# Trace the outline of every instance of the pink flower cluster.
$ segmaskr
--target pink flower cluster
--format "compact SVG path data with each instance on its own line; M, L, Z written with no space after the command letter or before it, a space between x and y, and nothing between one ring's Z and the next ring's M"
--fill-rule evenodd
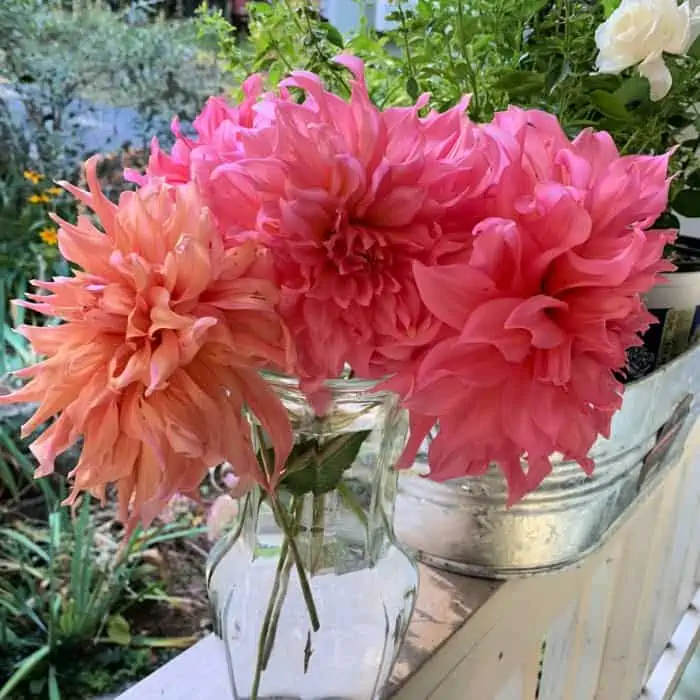
M117 215L93 193L91 200L112 242L101 247L93 236L63 224L62 249L87 269L99 259L89 275L80 274L48 304L81 329L80 343L90 343L89 330L63 310L65 305L91 303L106 331L125 335L117 363L123 376L137 352L138 387L106 377L111 391L135 392L147 408L162 391L160 424L184 408L168 395L198 376L239 387L236 401L249 401L274 423L274 439L288 452L291 438L268 402L255 401L251 372L265 365L297 373L319 411L323 411L323 382L350 366L359 378L387 378L383 385L398 390L411 414L412 434L402 465L408 466L426 433L437 423L440 432L430 447L431 477L439 480L480 473L496 462L508 480L511 503L536 487L550 470L550 454L558 452L592 470L588 453L597 436L608 434L612 415L620 408L626 352L652 320L640 298L671 266L661 259L664 246L676 232L648 230L667 205L667 156L621 157L608 134L585 131L571 142L552 115L512 108L481 126L466 117L467 99L445 113L423 113L429 97L422 96L413 107L378 109L370 100L360 60L346 55L337 58L353 75L348 100L327 91L314 73L295 72L276 93L264 93L259 75L246 81L243 101L235 107L213 97L194 124L198 138L188 140L174 123L175 145L168 156L155 142L146 175L126 174L144 188L120 207ZM198 246L192 280L168 278L161 259L180 250L174 232L191 235L184 222L198 217L170 210L164 202L185 197L205 207L219 238ZM143 428L143 439L187 457L189 486L206 462L229 455L234 446L219 435L176 435L162 442L156 423ZM129 281L119 269L109 272L110 246L128 259L127 244L148 261L148 272L132 261ZM249 264L227 273L227 252L247 261L253 250L266 261L265 284ZM129 240L112 224L116 216L168 242ZM163 478L148 492L159 504L178 484ZM130 290L95 301L107 277ZM150 314L151 324L138 327L150 340L134 335L132 313ZM91 250L79 254L69 241L90 240ZM276 350L266 364L258 352L268 344ZM242 436L236 449L249 460L249 447ZM203 349L199 355L186 349L194 337ZM42 411L46 416L68 404L63 400ZM241 331L235 338L219 329L224 325Z

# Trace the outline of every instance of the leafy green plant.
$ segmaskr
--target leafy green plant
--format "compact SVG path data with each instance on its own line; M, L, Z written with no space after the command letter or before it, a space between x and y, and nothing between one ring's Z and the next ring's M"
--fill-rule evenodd
M441 111L455 105L464 94L471 93L470 115L477 121L489 120L495 110L504 108L512 99L514 91L541 90L545 86L531 75L529 80L511 84L503 80L504 74L517 68L528 40L527 28L536 18L545 3L541 0L428 0L419 0L411 6L406 2L398 0L388 18L395 23L387 36L401 51L402 63L401 73L407 90L414 100L420 92L430 92L434 106Z
M43 323L43 319L37 314L22 307L12 305L10 300L23 297L29 289L29 281L33 279L47 279L56 274L66 274L66 264L60 258L57 248L57 228L49 217L49 211L53 210L61 216L70 219L75 216L75 208L70 198L43 174L28 170L21 172L11 170L0 176L0 383L7 374L31 363L36 359L25 339L16 332L16 328L26 322Z
M175 523L134 535L117 556L115 540L96 527L89 498L85 498L74 518L65 510L56 510L49 516L48 525L19 519L0 529L0 678L0 700L37 695L60 698L62 688L71 686L73 679L63 669L73 668L76 653L84 661L92 654L99 654L107 647L122 647L132 649L188 646L195 640L191 637L164 639L144 637L133 633L125 615L130 607L145 600L168 600L147 555L157 544L198 534L202 528L184 528Z
M284 0L276 3L256 2L247 3L249 36L241 38L219 10L213 10L204 3L198 11L200 38L218 45L222 68L232 77L231 82L238 85L251 73L264 72L269 87L275 87L291 70L307 70L315 72L342 94L349 91L346 71L331 60L341 52L348 51L364 58L369 91L376 103L382 105L408 104L410 99L400 75L402 60L392 50L389 37L380 37L363 21L356 34L345 37L319 14L316 4L307 0Z

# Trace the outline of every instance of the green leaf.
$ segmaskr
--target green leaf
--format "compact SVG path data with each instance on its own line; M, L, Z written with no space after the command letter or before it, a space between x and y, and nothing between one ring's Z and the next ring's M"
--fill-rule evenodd
M0 483L8 490L15 501L19 500L19 488L12 470L5 460L4 460L0 454ZM2 373L5 364L0 359L0 373Z
M695 58L700 58L700 35L694 41L691 46L686 53L689 56Z
M625 121L629 120L631 116L624 103L617 97L613 94L604 90L594 90L590 95L591 101L602 114L612 119L620 121Z
M691 218L700 217L700 189L685 189L677 194L672 203L673 210L682 215Z
M460 62L455 65L455 73L457 77L463 80L468 81L470 78L471 72L469 66L464 62Z
M296 471L299 471L307 467L309 462L316 452L316 440L308 440L294 445L285 465L285 474L290 474ZM274 464L275 456L273 447L265 449L265 456L268 465Z
M320 472L314 494L319 495L333 490L342 477L343 472L352 466L362 445L372 431L359 431L352 433L341 435L325 444L318 456Z
M619 76L610 74L593 73L581 77L583 83L583 87L586 92L591 92L594 90L605 90L610 92L614 92L621 86L621 80Z
M110 641L116 644L124 646L130 646L132 639L132 637L128 621L121 615L117 614L110 616L107 626L107 636Z
M649 81L639 76L634 76L627 79L617 88L613 94L622 104L626 106L636 102L649 101L650 89Z
M344 40L342 35L338 29L332 24L329 23L325 25L325 31L326 37L330 43L339 48L342 49L344 48Z
M604 15L607 19L615 11L620 4L621 0L603 0Z
M4 685L0 689L0 700L6 700L11 697L11 694L23 680L31 675L37 667L46 659L50 652L50 646L44 645L22 661L19 667Z
M544 74L530 71L513 71L502 75L496 83L497 87L510 93L514 91L518 92L524 89L531 89L544 88L546 76Z
M314 452L306 467L285 476L281 485L292 494L300 496L311 492L318 496L329 492L335 489L340 481L344 472L352 466L362 445L372 431L360 431L337 436L325 443L318 451Z
M147 538L146 542L144 546L152 547L156 544L176 540L194 538L207 532L207 526L196 526L189 528L184 528Z
M680 229L680 223L677 217L672 212L666 211L653 223L652 228L655 229Z
M690 189L700 189L700 169L696 169L689 174L686 178L686 182Z
M61 700L61 696L57 680L57 675L55 667L52 665L49 669L48 684L48 688L49 700Z
M416 100L419 95L419 87L417 81L412 75L406 82L406 91L411 99Z
M35 543L19 531L7 528L2 528L0 531L0 538L13 540L28 550L32 552L47 563L50 561L50 557L48 553Z
M144 648L184 649L194 645L198 640L198 636L174 637L167 637L161 638L141 636L133 636L133 647Z
M284 476L281 483L282 487L291 493L298 496L302 496L313 491L316 483L316 473L317 469L315 464L310 461L305 468L292 472Z

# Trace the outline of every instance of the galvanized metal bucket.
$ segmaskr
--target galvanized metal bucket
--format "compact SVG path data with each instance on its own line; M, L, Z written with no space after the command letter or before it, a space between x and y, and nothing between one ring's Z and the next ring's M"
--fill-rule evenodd
M594 475L588 478L577 464L562 460L555 463L552 472L538 489L511 508L506 508L506 488L504 479L495 468L482 477L453 480L440 484L410 472L401 475L396 509L395 530L398 537L426 563L461 573L491 578L508 578L553 570L573 564L600 544L608 530L648 485L678 458L690 428L700 413L696 395L700 394L700 344L641 380L627 385L622 409L614 418L611 439L597 441L591 453L596 463ZM417 462L427 459L423 453Z

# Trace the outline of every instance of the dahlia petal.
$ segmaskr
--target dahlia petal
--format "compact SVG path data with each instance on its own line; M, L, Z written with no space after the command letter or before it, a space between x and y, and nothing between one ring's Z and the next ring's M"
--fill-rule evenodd
M547 311L557 310L568 311L568 305L564 301L544 295L536 295L519 304L509 315L504 324L504 329L520 329L531 333L533 347L547 349L554 348L562 344L566 338L566 332L560 327L547 315Z
M174 331L164 330L161 335L160 345L153 352L150 359L150 382L145 392L145 396L148 397L156 391L163 389L167 383L167 379L173 373L180 363L180 350L178 336Z
M256 372L246 371L239 371L237 377L239 386L245 401L265 430L275 450L275 461L273 474L269 475L269 483L271 488L275 487L281 475L293 445L293 438L288 414L271 388Z
M494 288L493 282L486 275L462 265L446 265L432 268L415 261L413 271L420 296L429 310L442 321L453 328L460 329L464 326L469 314L476 302L488 297Z
M396 466L397 469L403 469L411 467L420 448L423 442L435 424L435 417L422 415L414 412L409 412L409 438Z
M499 349L505 359L510 362L521 362L527 355L530 345L529 334L519 329L506 330L506 323L508 319L520 304L520 300L512 298L502 298L487 301L474 310L465 323L460 335L460 340L465 343L484 343L492 345Z

